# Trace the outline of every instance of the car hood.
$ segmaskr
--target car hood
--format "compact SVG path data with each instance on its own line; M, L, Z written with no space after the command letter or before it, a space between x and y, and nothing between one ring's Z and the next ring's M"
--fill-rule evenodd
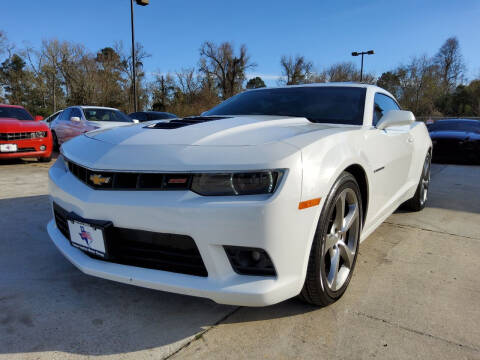
M62 151L66 158L89 168L104 170L130 170L141 171L145 170L166 171L229 170L284 168L286 164L301 163L301 147L308 143L337 132L350 131L359 127L327 124L315 124L303 118L264 116L240 116L205 122L174 129L149 128L158 122L94 131L76 137L62 145Z
M47 131L48 127L45 123L38 121L21 120L10 118L0 118L0 132L24 132L43 131Z
M85 134L90 138L112 144L133 145L179 145L202 146L253 146L281 141L310 132L322 130L326 133L351 129L351 126L345 126L329 124L315 124L304 118L292 117L264 116L235 116L212 120L173 129L155 128L154 125L160 123L167 123L168 121L156 121L148 124L142 123L134 126L114 128L107 131L98 130Z

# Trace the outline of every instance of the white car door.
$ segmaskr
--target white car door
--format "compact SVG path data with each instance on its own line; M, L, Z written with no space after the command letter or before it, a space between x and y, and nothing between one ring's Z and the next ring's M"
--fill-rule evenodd
M399 200L403 195L407 189L408 185L409 174L413 151L413 138L410 134L410 125L390 127L381 131L375 127L367 131L366 139L367 155L374 173L372 179L371 184L372 192L376 195L372 197L369 208L372 214L371 221L380 217L386 212L391 211L399 205ZM375 126L384 114L391 110L398 110L400 109L396 102L388 96L380 93L376 93L374 101L373 122L371 123Z

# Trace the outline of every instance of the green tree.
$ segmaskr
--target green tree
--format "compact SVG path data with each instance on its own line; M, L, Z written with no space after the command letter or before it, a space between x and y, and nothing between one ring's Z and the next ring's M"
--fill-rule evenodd
M377 81L377 86L381 87L388 91L392 94L397 98L400 98L402 91L399 77L396 73L389 71L384 73L383 73Z
M257 76L257 77L252 78L247 82L246 87L248 89L262 88L267 87L262 79L262 78Z
M27 95L30 91L31 83L31 75L26 68L26 63L20 55L15 53L1 64L0 69L0 81L7 99L9 103L13 104L24 105L27 99Z

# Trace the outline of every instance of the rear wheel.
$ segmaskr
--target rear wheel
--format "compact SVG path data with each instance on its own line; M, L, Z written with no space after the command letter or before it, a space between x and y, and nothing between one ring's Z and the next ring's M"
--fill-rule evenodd
M319 220L313 242L304 286L300 295L301 299L314 305L325 306L338 300L345 292L352 276L355 265L359 247L359 241L361 229L362 209L361 194L356 180L350 173L344 172L337 180L329 194Z
M432 154L428 153L425 159L420 180L413 198L407 201L403 205L403 207L411 211L419 211L425 208L426 203L428 198L428 192L430 183L431 171L431 155Z

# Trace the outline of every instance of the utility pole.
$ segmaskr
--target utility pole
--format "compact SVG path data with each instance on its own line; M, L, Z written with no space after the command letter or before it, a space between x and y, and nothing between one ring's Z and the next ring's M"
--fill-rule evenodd
M374 50L370 50L368 51L356 52L352 52L351 55L353 56L357 56L361 55L361 67L360 82L364 81L363 80L363 69L364 59L364 55L372 55L374 54Z
M133 84L132 82L133 88L133 98L134 112L137 112L137 102L136 79L136 70L135 47L135 43L134 20L134 7L133 0L130 1L131 9L131 38L132 60L132 76ZM149 4L149 0L135 0L138 5L145 6Z

